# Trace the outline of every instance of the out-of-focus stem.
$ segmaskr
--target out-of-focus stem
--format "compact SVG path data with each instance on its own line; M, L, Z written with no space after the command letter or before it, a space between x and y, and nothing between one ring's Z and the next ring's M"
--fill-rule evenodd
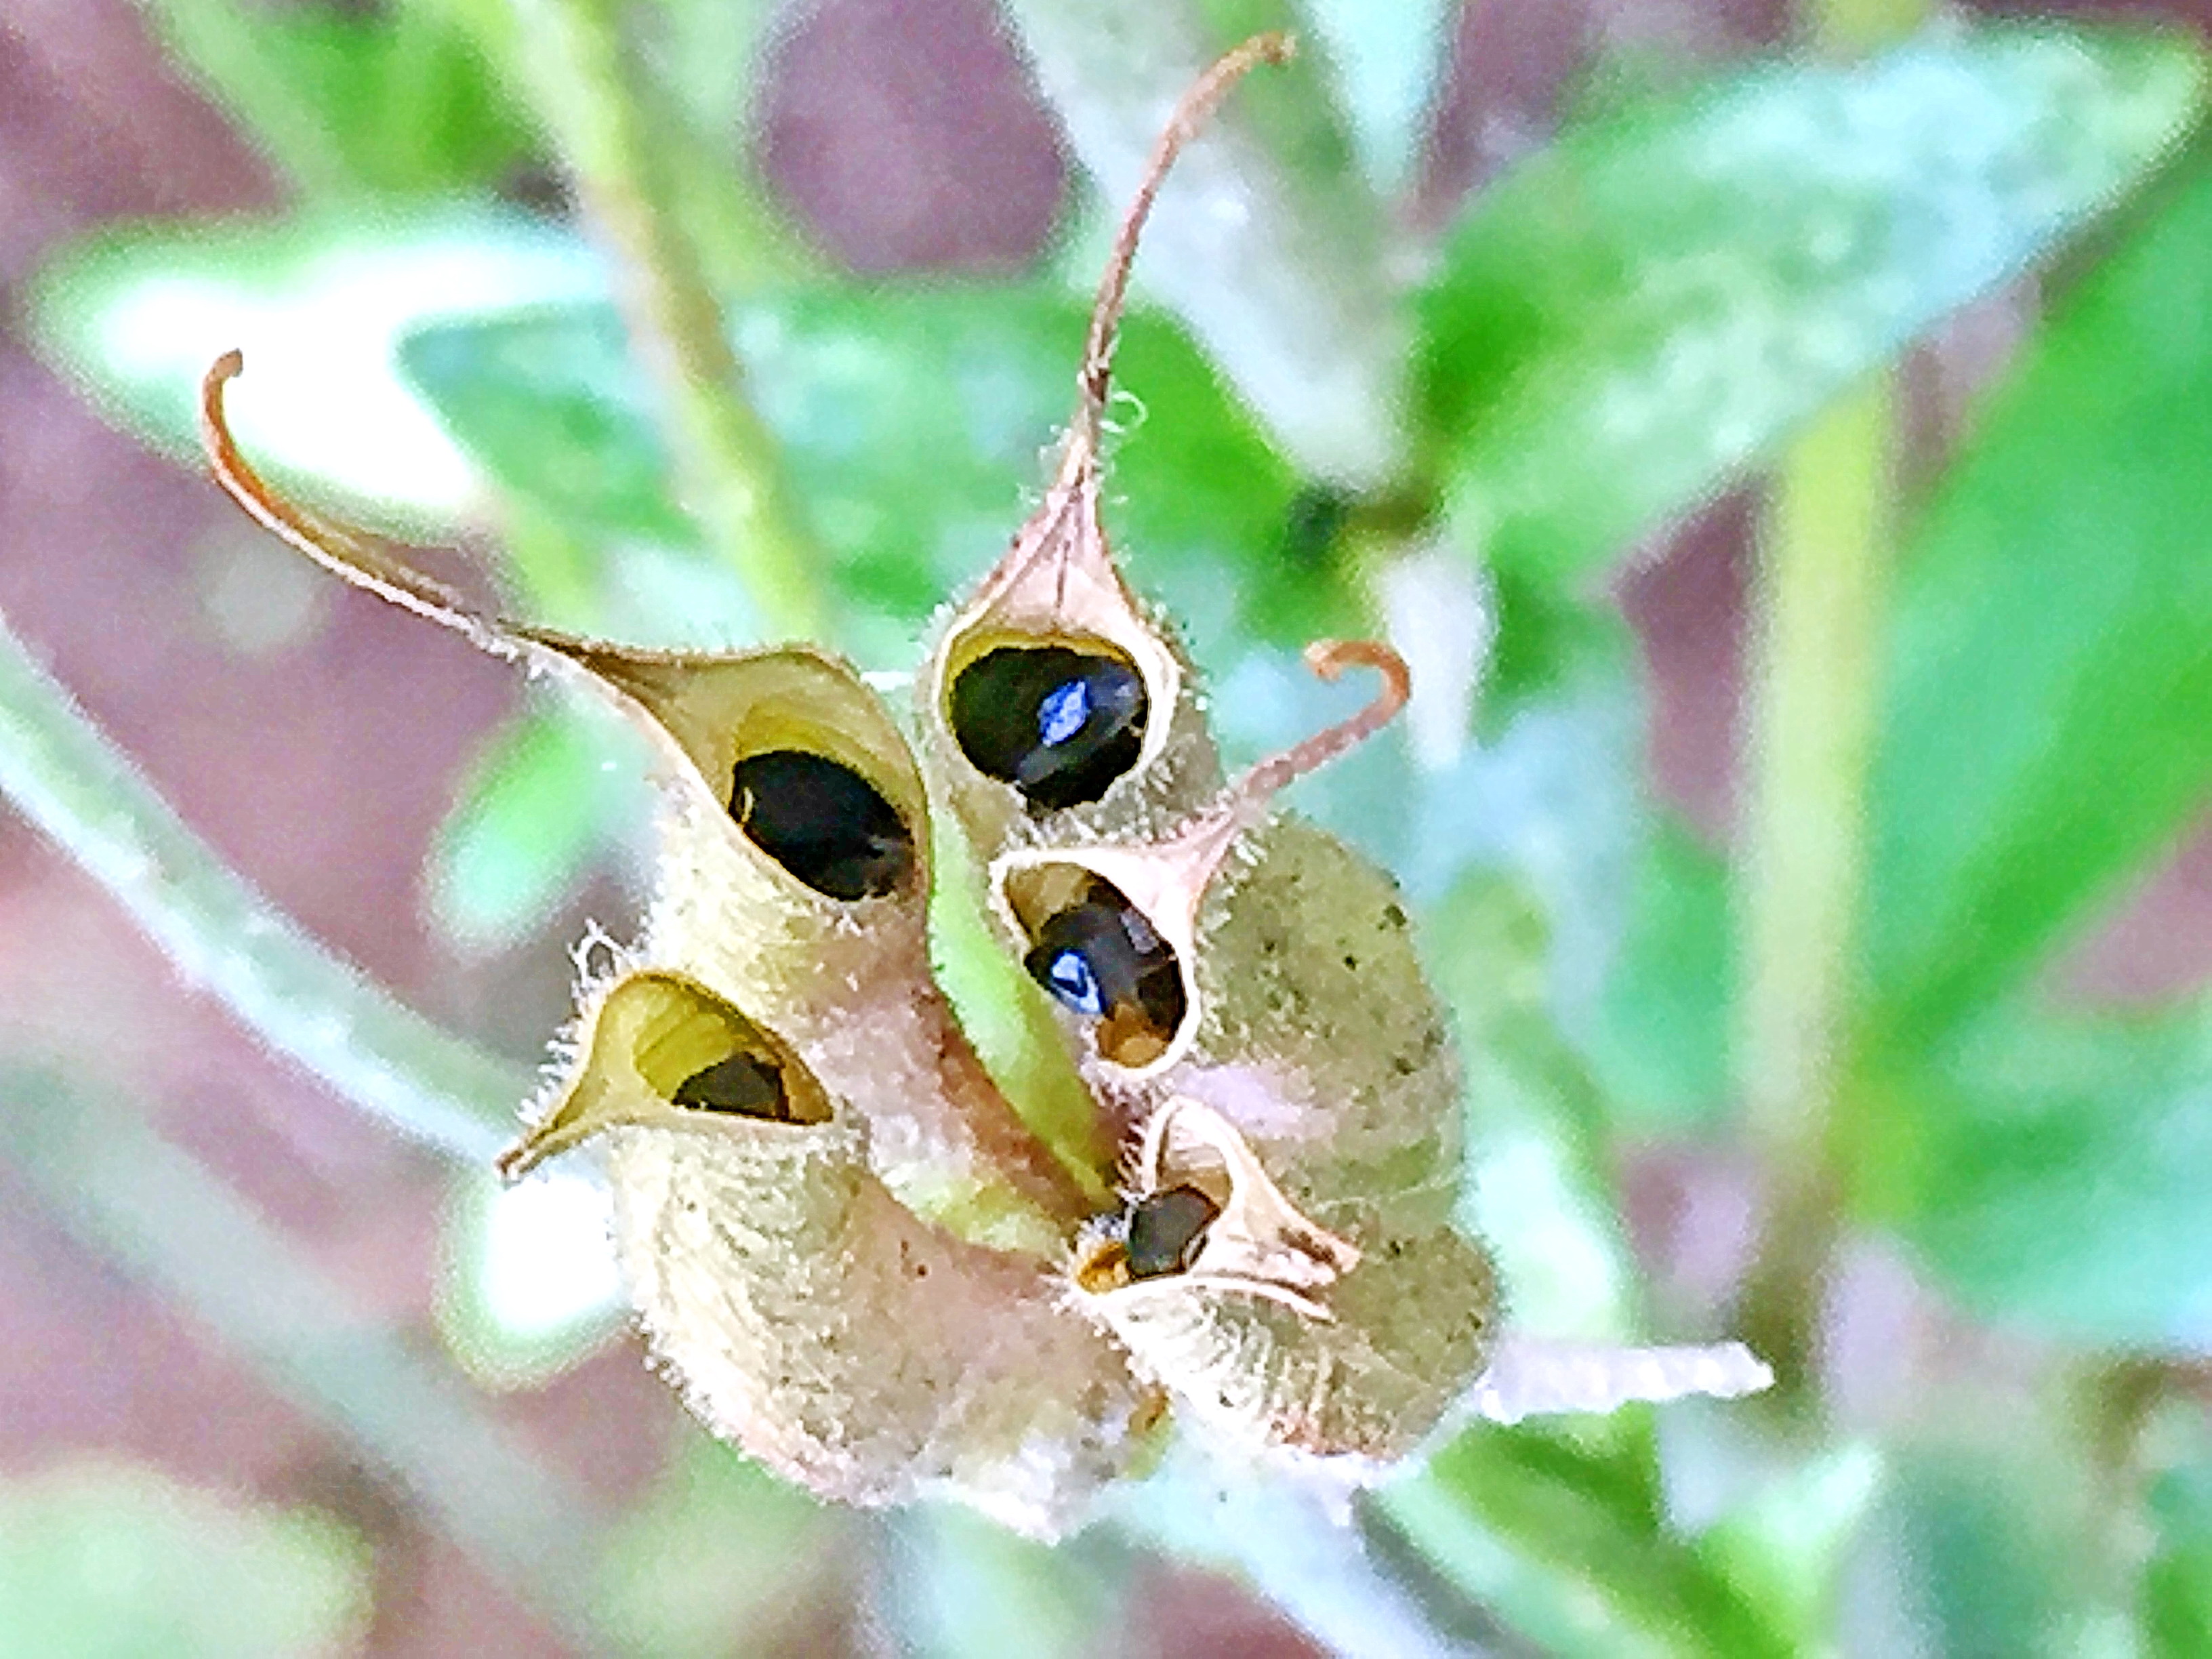
M407 1136L471 1164L485 1166L510 1134L517 1106L533 1091L528 1070L493 1058L409 1011L353 968L304 935L199 841L0 623L0 793L109 892L191 986L216 997L271 1047Z
M541 118L556 141L588 215L617 263L631 341L656 382L680 486L709 541L741 575L767 629L781 636L818 639L828 622L818 577L824 560L785 484L776 442L744 396L741 374L697 250L684 233L654 131L640 99L613 0L510 0Z
M1772 1187L1760 1245L1741 1301L1740 1334L1777 1371L1772 1405L1798 1415L1812 1402L1819 1324L1847 1195L1841 1151L1851 1136L1845 1053L1856 996L1858 925L1863 894L1867 813L1899 428L1895 380L1887 372L1834 403L1788 450L1771 483L1756 601L1746 819L1741 842L1741 983L1736 1072L1753 1139L1767 1157ZM1836 56L1856 56L1909 33L1926 14L1925 0L1808 0L1802 20L1816 48Z
M0 1076L0 1162L73 1234L198 1322L296 1407L331 1426L416 1499L443 1529L555 1629L595 1646L590 1606L605 1524L597 1504L491 1418L459 1374L410 1349L314 1271L260 1216L191 1158L153 1133L131 1107L44 1076Z
M1887 544L1894 402L1886 380L1846 396L1788 450L1773 483L1757 593L1749 792L1742 840L1746 984L1739 1054L1742 1089L1753 1132L1770 1148L1802 1163L1814 1157L1834 1102L1836 1057L1850 1006L1856 915L1863 878L1865 805Z
M1747 814L1742 841L1744 987L1738 1049L1739 1079L1753 1139L1768 1157L1775 1187L1763 1246L1745 1298L1742 1334L1776 1368L1784 1404L1802 1399L1809 1378L1826 1271L1839 1224L1840 1182L1832 1155L1844 1103L1844 1054L1856 994L1857 926L1863 882L1866 800L1887 558L1895 408L1887 379L1846 396L1790 448L1774 480L1759 580Z

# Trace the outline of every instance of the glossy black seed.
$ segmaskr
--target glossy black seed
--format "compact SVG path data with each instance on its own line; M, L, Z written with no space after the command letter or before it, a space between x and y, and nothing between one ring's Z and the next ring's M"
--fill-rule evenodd
M730 811L748 837L799 881L830 897L848 901L890 893L904 885L915 867L913 833L888 801L856 772L824 757L798 750L772 750L748 757L735 766Z
M672 1103L679 1107L734 1114L763 1120L790 1121L789 1105L780 1070L768 1063L742 1052L701 1070L686 1079L674 1093Z
M1071 1010L1091 1018L1133 1017L1165 1044L1180 1026L1188 1006L1176 954L1119 890L1105 882L1092 880L1080 902L1049 917L1037 931L1024 963L1031 976Z
M1049 811L1097 800L1136 763L1146 728L1149 703L1141 678L1131 665L1116 657L1064 647L1008 647L988 652L961 672L952 686L950 714L953 733L970 762L987 775L1013 784L1034 808Z
M1130 1212L1126 1244L1128 1272L1132 1279L1144 1279L1187 1269L1196 1256L1205 1231L1219 1214L1219 1207L1199 1188L1186 1185L1162 1190L1136 1203Z

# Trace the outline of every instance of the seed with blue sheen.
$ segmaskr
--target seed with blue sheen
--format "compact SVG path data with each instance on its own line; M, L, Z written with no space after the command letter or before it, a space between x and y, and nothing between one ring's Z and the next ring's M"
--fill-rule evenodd
M1024 963L1031 976L1074 1012L1106 1022L1117 1048L1109 1053L1102 1036L1102 1052L1118 1063L1144 1064L1171 1042L1187 1012L1187 999L1176 953L1117 888L1094 877L1087 881L1078 901L1053 914L1035 929Z
M971 763L987 775L1012 784L1036 811L1054 811L1096 800L1134 765L1142 746L1149 705L1142 678L1131 664L1106 652L1054 647L1003 647L986 653L958 674L951 689L950 718L954 735Z

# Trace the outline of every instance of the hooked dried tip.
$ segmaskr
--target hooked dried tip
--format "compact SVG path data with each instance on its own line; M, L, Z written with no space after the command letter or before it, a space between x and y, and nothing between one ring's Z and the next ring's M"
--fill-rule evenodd
M1272 32L1252 37L1217 61L1186 91L1160 137L1119 228L1098 289L1079 376L1079 399L1063 465L1063 481L1095 461L1110 382L1111 360L1137 247L1157 197L1180 153L1206 125L1229 91L1251 70L1261 64L1284 64L1296 55L1294 37Z
M308 558L349 582L438 624L451 629L492 654L515 659L526 655L524 631L474 608L461 595L379 548L364 533L321 518L280 495L240 453L228 422L224 404L226 386L245 370L243 352L234 348L216 359L203 379L198 422L204 449L215 480L248 515Z
M1232 787L1231 796L1238 811L1248 812L1297 779L1316 770L1372 737L1402 710L1411 697L1411 673L1403 658L1391 646L1378 641L1325 640L1310 642L1303 656L1311 672L1332 684L1351 665L1376 669L1383 677L1383 687L1366 708L1259 764Z
M1257 764L1228 787L1218 803L1157 849L1170 882L1180 889L1194 915L1202 893L1241 832L1259 820L1275 795L1291 783L1335 760L1375 735L1402 710L1411 696L1410 672L1401 656L1389 645L1376 641L1325 640L1310 642L1303 655L1309 668L1324 681L1335 682L1347 666L1367 666L1380 672L1385 682L1375 698L1364 708Z

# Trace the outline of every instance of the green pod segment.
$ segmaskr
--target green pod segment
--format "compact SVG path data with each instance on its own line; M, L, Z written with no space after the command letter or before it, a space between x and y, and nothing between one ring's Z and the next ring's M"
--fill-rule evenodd
M1055 1537L1080 1522L1097 1492L1124 1469L1148 1407L1118 1347L1066 1306L1057 1276L1034 1260L968 1243L913 1215L872 1172L867 1126L784 1041L693 978L651 969L623 977L592 998L574 1067L550 1108L501 1164L510 1176L590 1141L602 1146L616 1202L617 1249L651 1350L704 1422L772 1468L825 1498L870 1507L949 1495L1034 1536Z
M1292 1202L1241 1133L1212 1108L1184 1096L1165 1102L1147 1126L1128 1204L1119 1216L1090 1229L1072 1275L1081 1306L1125 1346L1139 1371L1168 1389L1179 1411L1217 1437L1259 1449L1370 1462L1377 1470L1413 1453L1484 1373L1495 1344L1498 1293L1488 1255L1447 1225L1419 1233L1375 1232L1358 1244L1319 1225Z

